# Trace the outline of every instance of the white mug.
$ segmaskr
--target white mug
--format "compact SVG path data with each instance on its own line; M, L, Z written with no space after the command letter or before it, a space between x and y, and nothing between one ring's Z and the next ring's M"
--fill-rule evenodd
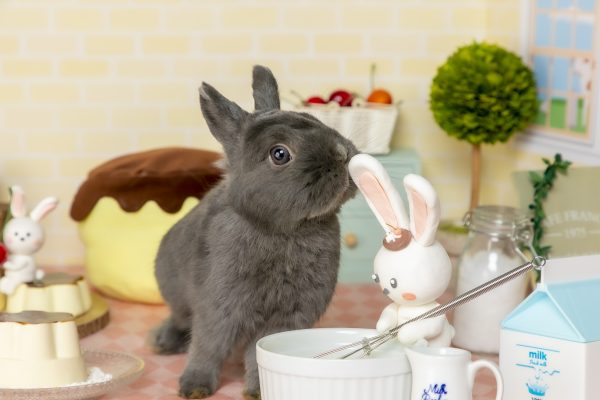
M482 368L489 368L494 374L497 385L496 400L501 400L503 393L503 381L499 369L495 363L485 360L479 360L471 362L471 353L461 349L445 347L440 348L432 347L415 347L404 349L412 367L412 377L411 400L472 400L472 390L476 372Z

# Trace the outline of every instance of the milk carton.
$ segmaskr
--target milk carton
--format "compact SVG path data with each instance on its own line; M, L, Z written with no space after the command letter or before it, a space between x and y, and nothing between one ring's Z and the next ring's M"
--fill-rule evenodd
M500 367L504 380L504 400L591 400L600 399L600 255L548 260L542 274L542 280L534 292L501 322Z

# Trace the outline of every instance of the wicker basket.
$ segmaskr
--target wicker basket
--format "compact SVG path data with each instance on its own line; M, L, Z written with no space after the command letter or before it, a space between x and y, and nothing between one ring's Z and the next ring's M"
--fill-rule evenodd
M299 107L297 111L309 113L317 118L327 125L337 130L341 134L351 140L361 152L372 154L384 154L389 153L391 136L394 130L398 112L398 105L372 105L368 104L362 107L333 107L330 105L312 105L308 107Z

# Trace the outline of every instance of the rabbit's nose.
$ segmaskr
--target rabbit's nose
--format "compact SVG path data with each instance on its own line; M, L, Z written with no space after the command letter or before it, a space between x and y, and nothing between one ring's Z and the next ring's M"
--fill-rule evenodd
M21 237L20 240L22 242L24 242L26 238L25 237Z
M387 296L389 294L389 290L386 288L383 289L383 294Z

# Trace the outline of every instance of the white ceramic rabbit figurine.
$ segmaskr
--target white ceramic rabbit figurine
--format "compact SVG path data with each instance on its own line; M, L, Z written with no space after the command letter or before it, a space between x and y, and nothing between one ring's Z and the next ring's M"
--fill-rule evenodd
M33 256L42 246L44 242L44 233L39 221L58 206L58 200L53 197L44 198L27 216L24 191L18 186L12 186L11 190L12 196L10 206L11 213L13 217L6 225L3 232L4 241L9 254L8 259L4 262L5 276L0 279L0 293L11 294L22 283L31 282L44 276L43 270L37 270Z
M376 327L377 331L381 333L429 310L437 306L436 299L443 294L449 283L451 275L451 262L444 248L435 240L435 236L440 216L440 207L437 195L430 183L421 176L410 174L405 177L403 182L408 196L410 209L410 221L407 215L401 197L394 187L384 167L374 158L365 154L360 154L353 157L349 164L350 174L386 233L382 246L375 258L373 278L393 302L383 310ZM455 331L444 316L414 322L398 330L398 339L405 345L424 344L443 347L449 346Z

